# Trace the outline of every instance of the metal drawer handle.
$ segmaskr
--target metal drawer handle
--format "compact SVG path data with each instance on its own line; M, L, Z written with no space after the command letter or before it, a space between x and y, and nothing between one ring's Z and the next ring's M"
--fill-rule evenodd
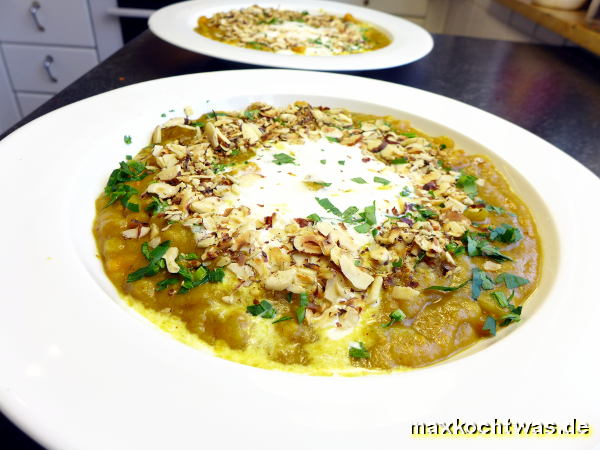
M47 55L44 60L43 64L48 76L52 82L58 82L58 79L53 75L52 71L51 66L54 62L54 58L50 55Z
M45 27L41 24L38 15L38 11L40 10L41 6L39 2L35 1L31 4L31 5L29 9L30 14L31 14L36 25L39 31L43 32L45 31Z

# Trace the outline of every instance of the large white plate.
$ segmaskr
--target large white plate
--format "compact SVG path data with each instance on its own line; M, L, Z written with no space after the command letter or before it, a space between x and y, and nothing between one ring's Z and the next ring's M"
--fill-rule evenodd
M177 3L158 10L149 18L149 26L152 32L160 38L172 44L191 51L215 57L249 64L298 69L347 71L376 69L399 66L420 59L429 53L433 46L433 41L429 33L422 28L404 19L374 10L342 3L317 0L267 0L256 2L229 0L196 0ZM378 50L353 55L323 56L285 55L238 47L209 39L195 32L197 19L203 15L209 17L215 13L247 7L256 3L261 6L312 12L324 11L339 15L350 13L361 20L375 25L391 37L391 44Z
M593 174L544 140L497 117L450 99L404 86L343 75L279 70L254 70L196 74L147 82L113 91L64 107L22 127L1 142L2 168L0 187L4 200L0 272L0 404L4 412L38 440L52 448L70 449L265 448L410 448L441 445L445 448L481 447L480 439L441 441L410 437L410 425L415 422L480 421L504 420L565 423L573 419L600 427L598 337L599 302L596 294L598 246L597 234L599 181ZM123 305L104 275L96 255L91 230L95 200L115 163L147 142L152 128L166 111L190 105L199 113L212 109L236 109L258 100L281 105L298 99L373 113L390 113L411 119L416 126L432 134L448 134L470 151L489 154L529 205L538 223L545 256L541 285L526 305L522 322L507 328L501 339L487 340L473 351L436 366L404 373L353 378L304 376L253 368L222 360L177 342ZM545 448L589 448L598 441L598 432L591 438L543 440ZM512 447L527 447L540 442L528 438L510 440ZM487 447L504 448L507 439L485 439ZM131 147L122 142L125 134L133 136Z

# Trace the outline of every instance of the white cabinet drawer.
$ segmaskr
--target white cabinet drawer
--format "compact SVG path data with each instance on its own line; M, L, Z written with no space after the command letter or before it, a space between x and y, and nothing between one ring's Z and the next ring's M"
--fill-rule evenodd
M403 15L417 17L424 17L426 14L429 0L369 0L369 7L393 14Z
M94 38L87 1L83 0L0 0L0 41L6 41L32 43L86 46L94 46ZM38 20L37 24L30 9L39 6L35 14Z
M35 110L44 103L53 97L51 94L24 93L17 93L17 98L21 111L22 115L25 116L29 114Z
M87 49L52 47L33 46L12 44L3 44L2 47L14 89L18 91L29 91L55 93L61 90L93 67L98 64L97 56L95 50ZM44 67L47 60L49 68Z

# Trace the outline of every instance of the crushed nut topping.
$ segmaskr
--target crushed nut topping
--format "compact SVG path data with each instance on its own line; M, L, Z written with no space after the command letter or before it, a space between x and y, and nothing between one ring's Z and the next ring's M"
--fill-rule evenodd
M269 290L310 294L315 305L305 317L310 322L332 320L339 332L350 329L357 324L364 307L376 303L386 291L393 298L414 298L419 292L410 277L422 262L444 277L450 277L460 271L448 249L450 245L458 245L465 232L478 230L465 213L475 202L457 183L462 174L443 165L446 146L414 130L406 122L397 122L394 127L383 119L366 117L361 120L345 109L318 107L299 101L281 108L263 103L253 103L241 112L211 112L194 121L188 117L171 119L155 129L150 150L146 155L146 168L158 166L143 195L151 198L158 205L154 213L165 218L168 224L162 231L177 222L191 229L200 260L208 264L226 266L245 287L257 283ZM395 204L382 208L377 199L371 206L340 211L327 199L316 197L315 207L328 212L326 217L286 217L275 212L269 215L260 214L262 204L240 204L240 192L263 177L256 157L268 154L282 173L292 175L297 163L292 154L278 153L284 146L316 142L322 138L354 149L357 165L381 164L389 175L405 181L403 191L393 193ZM160 232L155 225L136 224L122 233L127 239L138 239L149 234L151 248L158 246ZM365 170L365 177L353 178L355 184L371 183L384 192L396 184ZM170 248L163 257L169 273L178 273L177 248ZM312 178L306 182L318 191L329 184ZM344 160L330 162L344 171ZM491 262L487 270L499 270Z
M295 11L272 8L265 8L255 5L244 9L218 13L208 18L203 16L198 19L197 32L212 39L236 46L278 53L293 53L311 55L336 55L357 53L374 50L388 45L390 41L386 35L369 24L361 22L348 13L342 17L324 13L313 14L306 11Z

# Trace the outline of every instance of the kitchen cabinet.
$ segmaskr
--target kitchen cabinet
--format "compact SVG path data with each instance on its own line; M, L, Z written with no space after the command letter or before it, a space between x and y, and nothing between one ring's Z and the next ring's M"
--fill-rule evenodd
M115 28L116 19L108 15L108 8L116 6L116 0L0 0L0 133L5 130L84 74L122 45L119 28Z

